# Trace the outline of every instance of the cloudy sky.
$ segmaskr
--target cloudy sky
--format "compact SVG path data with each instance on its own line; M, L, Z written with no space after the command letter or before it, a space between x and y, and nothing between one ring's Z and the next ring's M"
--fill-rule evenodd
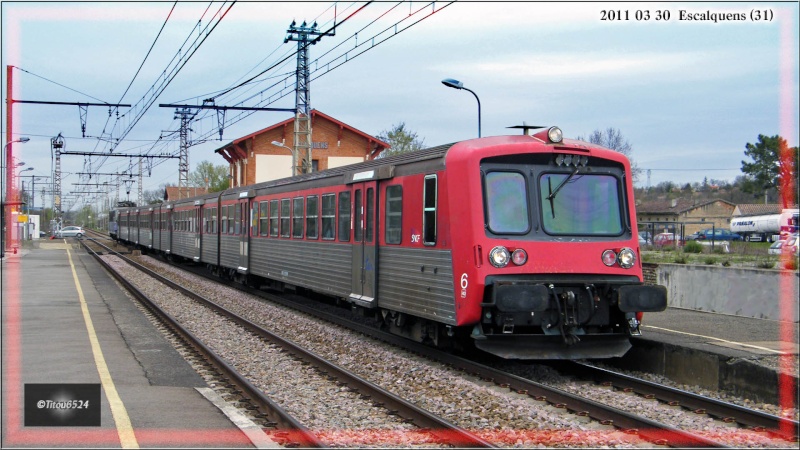
M2 2L2 98L7 100L5 67L13 66L14 100L132 104L130 108L88 107L84 139L79 107L15 103L12 140L27 135L31 142L13 145L18 160L35 169L22 175L50 175L52 164L50 138L62 133L69 151L177 154L179 147L174 109L158 107L163 103L197 104L213 96L218 105L294 108L295 42L283 43L290 22L316 21L323 32L337 23L334 36L324 36L311 50L311 106L373 136L402 122L429 146L478 137L477 103L471 93L443 87L442 78L457 78L480 97L483 136L508 134L506 127L522 124L559 125L568 137L586 136L596 129L618 128L632 145L634 162L645 171L637 184L734 179L739 173L746 143L755 142L759 134L784 136L792 146L798 145L798 3L646 3L577 3L425 2L397 3L267 2L212 3L134 2L48 3ZM213 151L224 143L290 117L287 112L228 113L221 143L216 113L205 111L191 125L190 168L204 160L223 165L225 161ZM79 172L115 173L129 170L131 158L72 156L62 157L62 193L84 189ZM147 190L178 181L177 159L154 160L143 186ZM3 142L9 141L3 114Z

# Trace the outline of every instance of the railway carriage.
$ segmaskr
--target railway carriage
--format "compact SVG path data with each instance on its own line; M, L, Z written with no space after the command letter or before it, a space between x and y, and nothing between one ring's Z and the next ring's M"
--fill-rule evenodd
M472 346L505 358L538 359L606 358L623 355L630 347L629 336L638 334L642 313L666 308L666 288L643 285L629 161L622 154L584 142L563 139L555 126L534 135L483 138L226 191L172 203L171 253L211 266L218 273L260 286L299 287L329 295L376 315L390 331L421 341L441 345Z
M203 199L191 198L174 201L168 205L172 207L169 215L171 219L170 242L168 254L176 255L191 261L200 262L200 220L203 203Z

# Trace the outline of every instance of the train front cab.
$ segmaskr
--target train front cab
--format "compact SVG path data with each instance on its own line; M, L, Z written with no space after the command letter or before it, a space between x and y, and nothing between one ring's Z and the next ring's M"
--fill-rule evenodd
M459 179L459 188L448 190L453 217L459 218L458 232L453 232L453 262L459 293L456 297L460 325L475 321L472 337L477 348L505 358L544 359L608 358L624 355L631 346L630 336L638 334L642 312L666 309L666 289L662 286L645 286L643 282L628 161L618 153L576 141L566 143L550 141L546 131L535 136L499 137L457 144L448 155L447 165L450 179Z

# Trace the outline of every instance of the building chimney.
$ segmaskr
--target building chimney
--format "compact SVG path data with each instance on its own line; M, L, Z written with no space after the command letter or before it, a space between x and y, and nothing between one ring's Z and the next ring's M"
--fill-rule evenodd
M671 202L671 208L675 208L677 206L678 200L679 199L672 199Z

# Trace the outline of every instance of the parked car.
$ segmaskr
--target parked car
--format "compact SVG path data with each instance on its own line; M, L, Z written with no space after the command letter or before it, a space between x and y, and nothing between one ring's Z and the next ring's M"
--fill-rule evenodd
M768 254L773 255L780 255L782 252L782 245L783 245L785 241L778 240L771 244L768 250Z
M658 247L661 247L669 245L673 245L682 246L684 242L681 236L674 233L660 233L655 235L653 239L653 244Z
M696 239L699 240L710 240L712 239L716 241L739 241L743 240L742 236L738 234L733 233L729 230L725 229L706 229L699 232Z
M76 237L80 239L84 237L85 233L82 227L76 226L67 226L56 232L56 238Z
M687 241L693 240L697 240L701 233L701 232L698 231L686 236L685 239Z
M648 245L652 244L652 236L650 232L646 231L641 231L638 233L639 237L639 244L642 245Z
M784 241L777 241L779 242L783 242L781 249L782 253L787 253L796 256L800 255L800 237L796 234L790 236Z

